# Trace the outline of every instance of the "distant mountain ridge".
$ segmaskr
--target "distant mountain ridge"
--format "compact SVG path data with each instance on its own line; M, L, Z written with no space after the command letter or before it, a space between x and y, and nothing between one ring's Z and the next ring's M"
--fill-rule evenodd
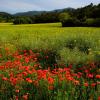
M8 16L12 15L6 12L0 12L0 16L6 17L4 16Z
M73 8L66 8L62 9L58 9L49 11L33 11L21 12L14 14L12 15L17 16L30 16L39 15L43 13L56 12L69 11L71 11L75 9Z
M17 16L30 16L39 15L44 12L47 12L45 11L29 11L25 12L20 12L12 15Z
M14 16L10 14L5 12L0 12L0 22L6 22L4 21L9 22L9 19L10 21L13 17Z
M3 16L1 17L12 16L30 16L39 15L43 13L56 12L69 11L71 11L75 9L73 8L68 7L70 8L59 9L48 11L30 11L24 12L20 12L13 14L12 14L5 12L0 12L0 17Z

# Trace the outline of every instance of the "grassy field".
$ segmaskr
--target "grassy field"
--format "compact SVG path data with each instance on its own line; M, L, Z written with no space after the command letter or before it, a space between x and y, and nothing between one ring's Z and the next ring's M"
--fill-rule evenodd
M60 61L63 62L76 62L76 63L81 61L94 60L94 56L99 54L100 48L100 28L96 28L90 27L89 28L85 27L70 27L62 28L60 23L48 24L33 24L27 25L29 24L23 25L14 25L11 23L1 23L0 26L0 47L8 47L12 50L17 49L42 49L40 48L44 49L55 50L60 57L61 58ZM88 56L87 54L88 52Z
M100 28L86 27L70 27L62 28L60 23L48 24L42 24L18 25L14 25L11 23L1 23L0 26L0 100L100 100Z

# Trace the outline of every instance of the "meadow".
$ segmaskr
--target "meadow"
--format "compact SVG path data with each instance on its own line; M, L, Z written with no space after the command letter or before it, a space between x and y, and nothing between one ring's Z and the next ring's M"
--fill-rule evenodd
M96 57L95 55L99 55L100 53L100 28L96 28L90 27L91 28L83 27L74 27L62 28L60 23L55 24L35 24L27 25L29 24L23 25L13 25L12 23L10 24L0 24L0 47L8 47L14 50L19 49L33 49L31 50L38 49L47 49L56 51L57 54L61 56L60 59L61 57L60 61L65 62L76 62L76 63L81 61L94 60L95 56ZM88 56L87 54L88 52Z
M100 100L100 45L100 28L88 27L61 27L61 23L39 24L30 24L18 25L14 25L11 23L0 23L0 100Z

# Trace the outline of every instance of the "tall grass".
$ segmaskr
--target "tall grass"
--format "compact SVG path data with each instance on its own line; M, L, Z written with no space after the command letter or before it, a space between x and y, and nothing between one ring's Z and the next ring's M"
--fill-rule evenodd
M77 62L81 60L84 61L88 59L86 58L89 58L93 60L95 57L99 55L99 53L96 53L100 51L100 28L96 28L88 27L90 28L84 27L74 27L62 28L60 23L48 24L39 24L27 25L29 24L21 25L13 25L11 23L7 24L0 24L0 46L1 48L4 47L6 48L7 47L11 48L12 51L18 49L41 49L41 48L45 50L45 49L54 50L60 55L62 61L62 58L65 63L67 59L70 62L73 58L73 61L77 60ZM77 44L73 43L73 41L77 41ZM72 46L73 49L71 50L70 46ZM89 54L85 53L88 52ZM75 49L77 48L78 50ZM62 53L63 51L63 55Z

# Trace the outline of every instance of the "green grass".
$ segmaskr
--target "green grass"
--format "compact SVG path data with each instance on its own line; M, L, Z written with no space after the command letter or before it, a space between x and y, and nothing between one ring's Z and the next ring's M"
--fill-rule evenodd
M0 26L0 48L7 47L11 48L11 50L18 49L45 49L56 50L58 54L59 54L61 58L60 61L62 62L66 62L71 61L78 62L79 60L79 63L82 56L82 59L85 58L84 62L85 61L90 60L94 60L95 59L95 55L98 55L100 50L100 28L86 27L68 27L62 28L60 23L40 24L32 24L18 25L14 25L11 23L1 23ZM88 54L82 49L86 48L84 49L89 52ZM70 45L74 46L72 50L70 47ZM87 46L87 47L85 46L86 44Z

